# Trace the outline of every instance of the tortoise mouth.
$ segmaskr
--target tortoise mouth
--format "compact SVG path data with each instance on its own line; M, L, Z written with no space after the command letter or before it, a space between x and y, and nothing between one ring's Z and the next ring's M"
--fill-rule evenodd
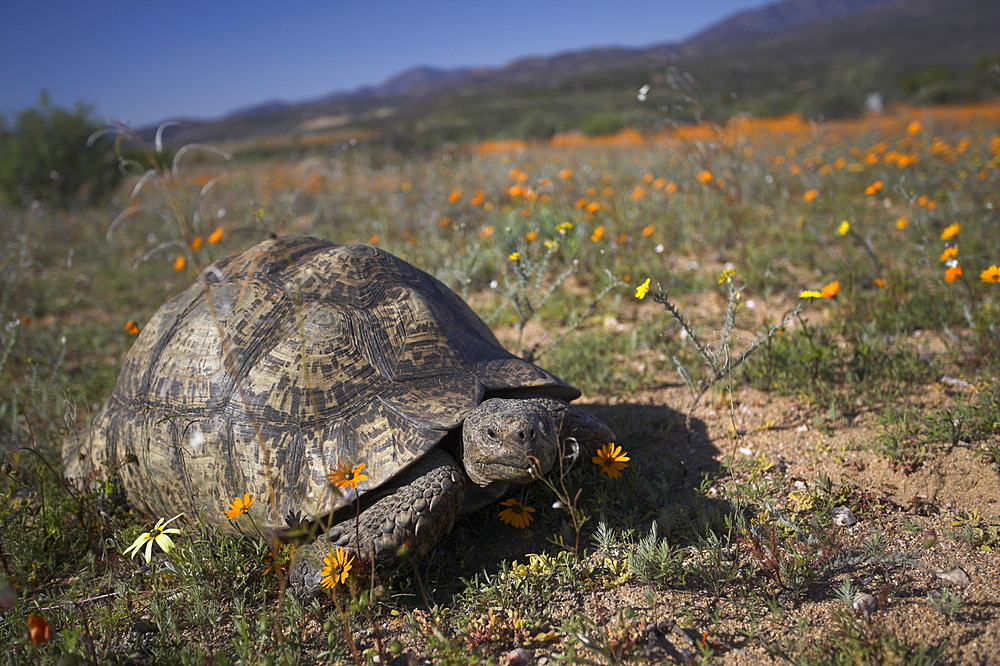
M540 476L537 464L525 461L511 462L495 461L477 463L472 469L468 470L470 477L479 485L484 486L494 482L530 483Z

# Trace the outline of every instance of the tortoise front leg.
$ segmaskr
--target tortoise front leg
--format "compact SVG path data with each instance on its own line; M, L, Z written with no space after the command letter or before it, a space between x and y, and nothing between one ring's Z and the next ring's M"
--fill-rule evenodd
M374 559L379 565L392 565L404 556L421 556L428 553L451 529L465 499L465 482L461 469L451 456L441 449L435 448L422 457L398 476L393 485L356 517L334 525L311 544L299 548L290 575L291 585L305 595L314 595L320 591L320 572L324 558L338 547L346 548L355 556L368 561Z

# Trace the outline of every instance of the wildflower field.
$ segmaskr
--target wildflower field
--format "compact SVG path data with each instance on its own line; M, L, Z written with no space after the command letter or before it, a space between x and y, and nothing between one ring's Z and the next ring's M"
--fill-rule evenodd
M794 116L676 127L658 134L562 135L545 142L500 141L444 146L428 154L403 156L362 144L304 145L294 159L256 161L188 146L169 156L150 148L151 170L137 169L108 206L64 212L0 207L0 635L9 663L613 663L982 664L1000 653L1000 212L1000 103L958 107L900 108L854 120L815 124ZM467 300L507 347L584 390L579 402L614 429L616 441L464 518L427 558L376 574L343 548L326 556L321 599L299 599L283 580L295 548L266 541L252 518L263 500L247 491L212 516L143 516L127 508L110 482L85 490L61 481L61 441L86 427L111 391L125 353L157 308L217 258L247 249L272 234L309 234L343 243L372 243L435 275ZM329 471L330 487L362 490L374 465L360 457ZM210 526L222 519L244 534L235 537Z

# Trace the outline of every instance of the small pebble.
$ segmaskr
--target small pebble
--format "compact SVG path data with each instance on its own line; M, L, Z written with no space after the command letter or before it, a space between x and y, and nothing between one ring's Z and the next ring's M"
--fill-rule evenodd
M859 592L855 597L852 605L855 613L861 615L867 619L874 613L878 606L877 601L872 595Z
M852 510L846 507L835 507L831 512L833 523L838 526L847 527L856 524L858 521L856 516Z
M970 579L967 573L960 567L957 566L952 569L947 571L939 570L935 572L938 577L959 586L959 587L964 588L970 584Z
M510 666L520 666L530 664L533 657L533 653L525 648L517 648L507 653L507 664Z

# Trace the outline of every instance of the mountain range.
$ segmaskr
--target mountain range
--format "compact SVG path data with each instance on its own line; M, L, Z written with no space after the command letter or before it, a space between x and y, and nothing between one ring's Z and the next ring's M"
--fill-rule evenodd
M834 114L858 109L865 95L876 91L891 100L900 94L906 80L928 81L943 98L983 93L975 88L996 86L1000 47L1000 7L995 0L785 0L724 19L680 43L665 43L640 48L602 47L542 57L523 57L500 67L441 69L422 65L402 71L376 86L336 92L306 102L267 101L210 121L189 120L164 132L168 143L235 142L242 147L310 144L356 137L386 140L403 149L471 139L548 135L561 131L628 124L647 126L673 113L680 122L704 115L720 118L740 111L761 115L792 110ZM651 99L659 108L656 113L636 101L636 92L643 84L652 86ZM140 131L148 138L156 129L152 127Z

